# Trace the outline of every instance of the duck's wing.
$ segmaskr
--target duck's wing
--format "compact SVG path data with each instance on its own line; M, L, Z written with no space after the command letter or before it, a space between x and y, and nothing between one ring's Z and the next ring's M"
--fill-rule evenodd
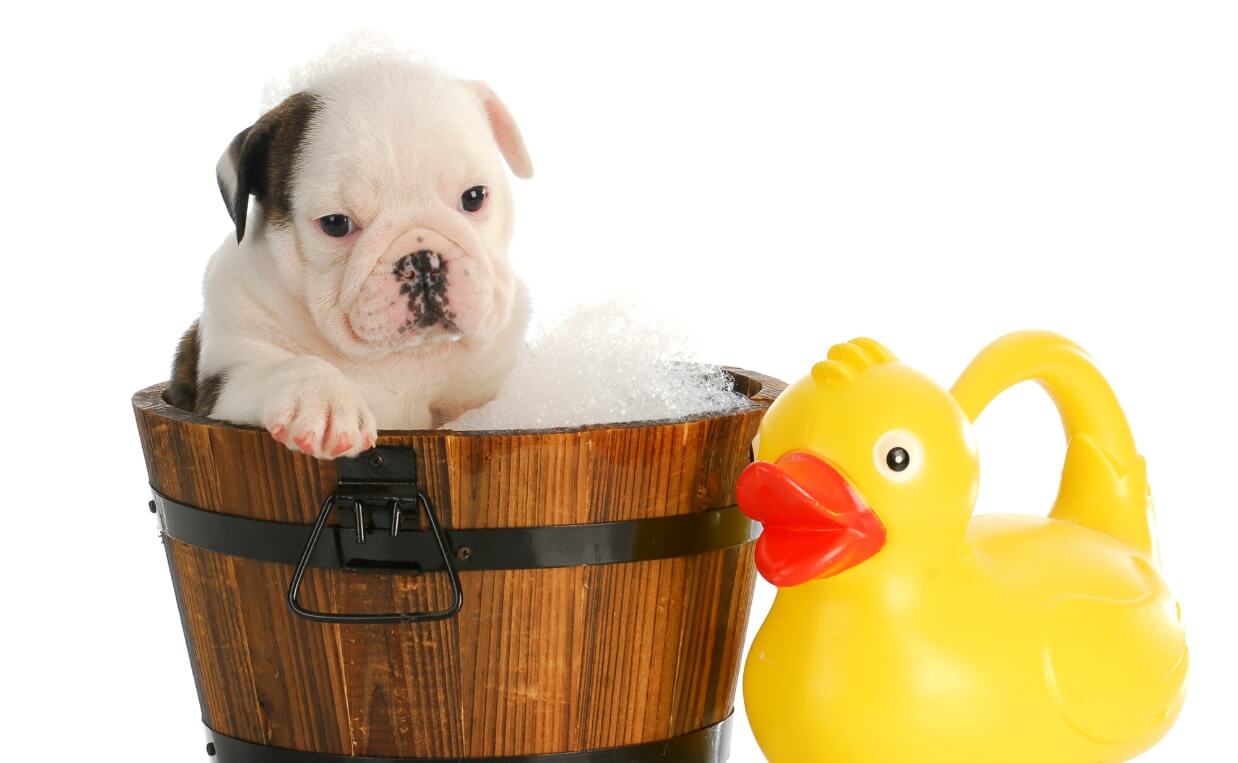
M1044 665L1050 689L1067 721L1081 734L1101 744L1128 746L1137 750L1154 744L1171 726L1184 699L1188 654L1178 606L1149 562L1139 554L1131 559L1146 582L1140 595L1123 600L1100 596L1074 595L1055 602L1049 609L1045 630Z

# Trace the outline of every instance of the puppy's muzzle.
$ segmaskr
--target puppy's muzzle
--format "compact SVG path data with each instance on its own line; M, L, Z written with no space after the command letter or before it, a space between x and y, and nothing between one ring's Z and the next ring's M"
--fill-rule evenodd
M428 329L439 325L450 331L456 331L455 313L450 310L448 294L448 263L439 253L428 249L422 249L403 256L395 264L391 275L400 282L400 294L407 297L410 316L407 322L399 329L402 333L411 329Z

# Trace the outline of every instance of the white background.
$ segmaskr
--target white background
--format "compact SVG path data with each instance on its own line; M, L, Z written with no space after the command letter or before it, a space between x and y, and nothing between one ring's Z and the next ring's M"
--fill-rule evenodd
M847 3L803 9L766 3L735 6L465 4L364 3L122 8L115 5L7 7L0 31L3 226L4 489L9 517L1 559L4 760L67 760L76 756L174 762L203 760L196 702L128 402L132 391L165 377L174 340L198 312L200 271L229 226L213 177L214 162L233 134L256 118L264 84L359 27L379 28L466 76L488 79L515 112L533 153L538 176L518 185L518 227L513 254L546 309L623 287L693 331L702 357L794 379L835 342L868 333L947 385L981 346L1009 329L1040 326L1068 334L1093 352L1126 407L1156 490L1165 574L1183 604L1193 651L1191 695L1177 727L1145 761L1234 761L1238 634L1235 622L1236 446L1233 261L1238 241L1238 21L1231 4L1179 2ZM1005 395L980 422L983 510L1044 512L1053 497L1063 446L1049 400L1033 387ZM733 760L760 760L741 713ZM750 636L773 596L762 583Z

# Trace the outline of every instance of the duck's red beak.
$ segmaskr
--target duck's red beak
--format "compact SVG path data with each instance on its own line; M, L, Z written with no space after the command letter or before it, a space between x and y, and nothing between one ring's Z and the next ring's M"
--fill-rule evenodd
M737 485L738 504L745 514L763 524L763 531L757 542L755 559L758 570L770 582L781 587L794 586L814 579L839 574L876 554L886 542L886 532L878 518L837 470L825 461L807 452L797 451L783 456L776 463L754 462L742 472Z

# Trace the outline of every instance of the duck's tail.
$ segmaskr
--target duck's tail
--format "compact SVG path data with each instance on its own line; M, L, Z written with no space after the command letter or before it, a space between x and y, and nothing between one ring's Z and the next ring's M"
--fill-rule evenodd
M1068 441L1061 485L1051 516L1096 529L1118 538L1156 560L1152 532L1153 510L1143 458L1137 454L1129 425L1113 391L1090 357L1079 347L1063 337L1047 332L1028 331L1003 336L983 350L961 375L951 392L970 420L974 421L991 401L1004 390L1022 381L1036 381L1048 392L1058 408Z

